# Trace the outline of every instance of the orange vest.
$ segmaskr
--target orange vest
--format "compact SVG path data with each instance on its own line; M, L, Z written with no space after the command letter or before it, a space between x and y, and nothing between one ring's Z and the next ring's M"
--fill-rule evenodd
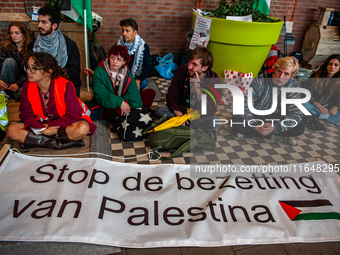
M47 121L50 119L45 116L42 108L39 90L36 82L29 82L27 93L28 100L31 104L32 110L35 116L38 121ZM54 79L54 95L56 107L58 113L60 117L64 116L66 113L65 95L66 87L66 83L71 82L64 78L59 76L57 79ZM91 112L85 104L78 98L78 102L82 109L82 118L87 121L93 123L90 117Z

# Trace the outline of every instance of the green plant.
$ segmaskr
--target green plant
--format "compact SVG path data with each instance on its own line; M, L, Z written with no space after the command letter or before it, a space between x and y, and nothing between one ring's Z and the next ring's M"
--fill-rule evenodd
M207 16L215 17L220 18L226 18L226 16L243 16L252 15L252 17L253 21L260 22L275 22L279 21L277 19L273 19L270 17L262 13L258 10L254 9L253 5L259 1L257 0L232 0L232 1L228 3L224 0L223 0L219 6L214 10L210 11L210 12Z

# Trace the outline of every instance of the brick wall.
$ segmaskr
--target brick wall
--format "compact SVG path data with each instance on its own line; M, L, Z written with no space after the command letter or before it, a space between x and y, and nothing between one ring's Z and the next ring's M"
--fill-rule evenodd
M192 23L192 10L195 6L195 0L107 0L92 0L92 10L103 17L103 25L96 34L99 41L104 47L106 51L120 38L120 30L119 21L124 18L132 17L138 22L140 35L149 44L152 54L164 55L170 52L178 53L184 50L186 46L186 34L191 31ZM304 34L312 23L316 23L319 13L318 6L340 9L340 0L330 0L326 1L320 0L272 0L270 15L282 19L286 15L288 21L294 21L293 31L293 35L296 39L295 45L289 46L287 51L290 53L295 50L300 50ZM1 12L8 13L26 13L25 0L1 0L0 4ZM197 0L197 5L202 9L213 9L219 5L220 0ZM45 0L28 0L27 3L28 10L31 11L33 5L42 6ZM283 36L280 37L276 46L283 51ZM0 43L6 30L0 27Z
M333 8L338 11L340 10L340 0L332 0L328 1L316 0L312 1L308 0L271 0L271 6L270 15L277 18L283 19L283 16L286 16L288 21L293 21L293 31L292 36L296 38L295 45L288 45L288 53L290 54L294 51L301 50L302 45L303 41L303 37L306 32L311 25L316 23L318 19L319 13L319 7ZM276 45L283 53L283 44L284 36L281 35Z

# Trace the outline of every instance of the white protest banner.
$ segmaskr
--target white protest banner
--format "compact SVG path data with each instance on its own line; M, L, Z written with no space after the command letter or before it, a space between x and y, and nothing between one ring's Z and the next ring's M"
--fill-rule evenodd
M325 162L319 162L304 164L272 167L274 175L266 165L262 167L262 173L251 172L251 166L229 165L229 170L218 172L216 167L211 175L202 169L209 177L194 178L192 174L195 168L188 165L143 165L120 163L90 158L38 158L10 152L0 169L0 240L82 242L128 247L195 246L220 246L225 245L300 242L340 241L340 177L333 172L339 169L339 165L331 170ZM321 175L322 171L326 172L326 179Z

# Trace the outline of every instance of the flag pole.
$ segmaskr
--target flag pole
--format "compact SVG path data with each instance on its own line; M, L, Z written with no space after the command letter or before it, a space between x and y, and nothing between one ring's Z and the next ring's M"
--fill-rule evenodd
M85 65L87 69L88 67L88 47L87 30L87 23L86 6L86 0L84 0L84 32L85 48ZM87 92L89 92L89 77L87 74L86 78L87 86Z

